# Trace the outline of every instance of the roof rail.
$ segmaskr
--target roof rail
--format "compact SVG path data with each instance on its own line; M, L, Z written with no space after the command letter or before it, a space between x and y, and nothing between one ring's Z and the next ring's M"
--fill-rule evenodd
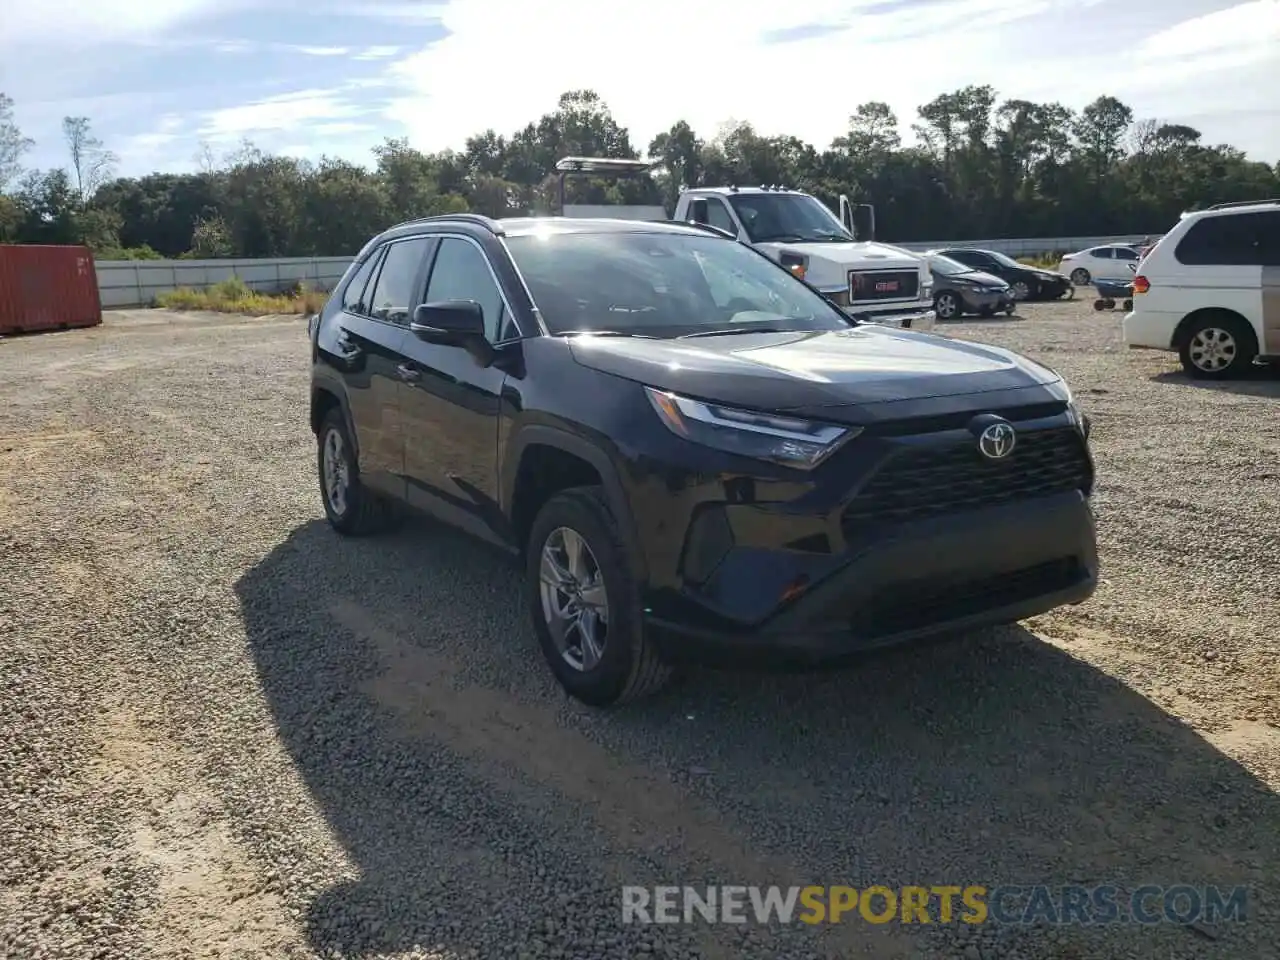
M1252 206L1260 206L1280 204L1280 198L1268 198L1266 199L1228 202L1211 205L1206 209L1215 210Z
M394 225L388 229L393 229L414 224L437 222L461 222L470 223L482 227L496 235L503 235L504 230L500 222L494 219L483 215L472 213L449 213L411 219Z

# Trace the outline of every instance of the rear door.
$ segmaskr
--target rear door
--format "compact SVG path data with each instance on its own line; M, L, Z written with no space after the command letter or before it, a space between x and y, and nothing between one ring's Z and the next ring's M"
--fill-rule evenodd
M326 334L322 347L333 357L332 363L341 373L354 434L358 465L363 482L373 488L400 498L404 495L403 470L403 445L398 416L400 382L396 371L401 343L408 330L375 307L379 290L386 290L396 269L394 262L389 273L385 264L394 244L387 244L374 253L362 266L345 289L331 340Z

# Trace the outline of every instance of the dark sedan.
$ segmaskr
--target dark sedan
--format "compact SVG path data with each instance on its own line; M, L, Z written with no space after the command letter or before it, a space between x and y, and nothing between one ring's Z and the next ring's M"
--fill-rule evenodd
M1074 288L1069 278L1063 274L1022 264L1005 254L995 251L972 248L946 248L930 252L930 255L938 254L977 270L996 276L1009 284L1015 300L1051 300L1074 294Z
M975 313L988 318L1000 310L1011 316L1016 308L1010 286L997 276L982 272L940 254L928 254L926 258L933 280L934 308L939 320L958 319L966 313Z

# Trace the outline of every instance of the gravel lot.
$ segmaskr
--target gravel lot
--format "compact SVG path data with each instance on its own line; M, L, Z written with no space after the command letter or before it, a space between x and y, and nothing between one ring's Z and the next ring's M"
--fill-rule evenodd
M1280 588L1280 378L1270 374L1223 389L1193 385L1178 375L1174 357L1124 351L1117 312L1098 315L1079 301L1025 307L1020 318L953 325L952 334L1010 345L1063 371L1094 420L1105 584L1093 601L1026 625L878 657L853 669L781 676L694 671L655 700L605 715L569 704L553 685L517 608L515 569L464 538L421 522L379 541L341 542L323 523L306 420L306 345L300 321L114 312L101 328L0 341L0 791L0 956L17 958L410 956L439 958L799 957L856 956L1031 960L1274 957L1280 940ZM1175 926L1029 929L875 926L857 920L835 927L622 926L618 885L713 882L769 884L1214 884L1250 887L1250 922L1195 930Z

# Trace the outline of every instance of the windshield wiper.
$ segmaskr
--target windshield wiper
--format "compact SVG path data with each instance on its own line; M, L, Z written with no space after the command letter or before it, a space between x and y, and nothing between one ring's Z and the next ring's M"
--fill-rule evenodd
M742 325L732 328L701 331L682 335L676 339L683 339L714 336L722 336L755 333L775 333L794 332L784 328L773 326L754 326Z
M828 241L843 242L855 242L853 237L845 235L833 233L820 233L804 239L813 242Z

